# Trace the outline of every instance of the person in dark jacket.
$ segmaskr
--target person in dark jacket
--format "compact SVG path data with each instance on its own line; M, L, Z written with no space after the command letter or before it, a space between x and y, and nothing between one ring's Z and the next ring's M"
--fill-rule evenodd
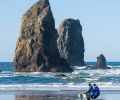
M99 95L100 97L100 91L99 87L95 84L93 84L93 88L92 93L94 94L91 95L92 99L96 99Z
M87 92L84 94L92 95L92 93L93 87L91 83L89 83L89 88Z

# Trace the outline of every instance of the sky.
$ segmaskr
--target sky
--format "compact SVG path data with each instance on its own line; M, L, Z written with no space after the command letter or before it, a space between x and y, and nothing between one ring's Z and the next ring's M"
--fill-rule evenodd
M81 24L83 28L82 34L83 34L85 45L85 61L96 61L96 57L101 54L104 54L108 62L109 61L120 61L120 0L49 0L51 5L51 9L52 9L56 24L56 28L58 28L60 23L64 20L64 19L69 18L79 19ZM20 33L20 28L22 15L31 7L33 3L37 2L39 0L1 0L0 3L0 62L13 61L13 59L15 51L15 45Z

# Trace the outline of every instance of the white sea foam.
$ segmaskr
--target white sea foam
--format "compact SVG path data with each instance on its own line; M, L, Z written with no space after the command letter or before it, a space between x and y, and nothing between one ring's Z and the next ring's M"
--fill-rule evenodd
M75 74L79 74L83 73L88 74L91 76L96 75L120 75L120 69L113 68L111 69L107 69L109 70L104 69L96 70L76 70L72 73Z
M75 66L73 67L77 70L85 69L87 66L77 67L79 66Z
M79 89L83 89L87 86L89 82L96 82L99 86L104 87L109 87L107 86L115 87L115 90L118 85L120 85L120 77L119 79L120 73L120 66L114 67L110 68L112 69L104 70L84 70L85 66L83 67L81 67L77 68L76 66L76 70L72 73L63 73L67 76L65 77L61 77L59 78L54 76L58 73L43 73L39 72L27 73L21 73L7 72L3 72L0 74L0 78L3 78L3 80L1 80L0 84L4 84L4 85L0 85L0 90L24 90L24 89L28 90L32 89L31 90L50 89L69 89L75 89L76 91L77 87ZM25 82L21 81L22 78L25 78ZM13 85L5 85L5 84L9 84L10 83ZM42 84L37 84L37 83L41 83ZM50 82L49 80L50 78ZM118 89L120 89L119 87ZM56 82L58 83L55 83ZM33 83L35 84L32 84Z
M87 84L86 86L84 85L85 86L79 85L74 85L70 83L69 85L53 84L55 85L42 85L38 84L34 85L31 84L27 85L29 84L25 85L27 84L19 85L21 84L15 85L0 85L0 91L5 91L10 90L8 91L12 90L10 91L20 90L18 91L22 90L20 91L25 90L51 90L55 91L66 90L87 90L88 88ZM114 86L108 85L110 86L106 85L108 86L104 85L106 86L102 86L100 83L99 88L100 86L100 90L120 90L120 86Z

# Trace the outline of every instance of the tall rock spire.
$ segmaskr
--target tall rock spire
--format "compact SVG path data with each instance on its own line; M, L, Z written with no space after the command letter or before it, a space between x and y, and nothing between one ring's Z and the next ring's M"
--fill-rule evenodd
M16 46L15 55L14 59L15 71L32 72L38 71L43 72L72 72L72 70L66 60L60 57L57 46L57 40L58 36L57 32L55 28L55 23L52 12L50 6L49 1L47 0L40 0L32 6L23 16L22 21L20 33L20 37L18 39Z

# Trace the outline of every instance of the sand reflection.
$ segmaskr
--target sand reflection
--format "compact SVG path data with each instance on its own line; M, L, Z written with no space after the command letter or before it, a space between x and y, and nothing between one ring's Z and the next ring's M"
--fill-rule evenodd
M35 96L26 95L28 96L24 95L17 95L16 98L16 100L76 100L77 99L77 95L33 95Z

